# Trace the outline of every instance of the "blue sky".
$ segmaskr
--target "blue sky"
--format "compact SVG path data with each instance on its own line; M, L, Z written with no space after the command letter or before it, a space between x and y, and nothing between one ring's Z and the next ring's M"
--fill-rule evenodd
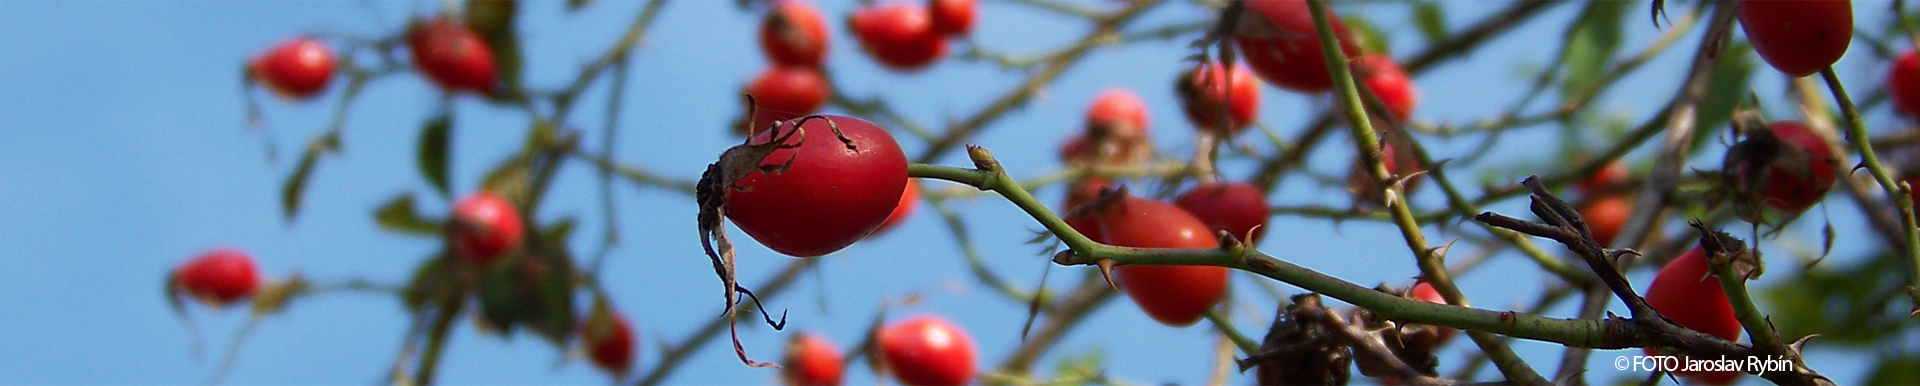
M209 248L232 245L252 252L270 278L296 273L324 283L359 278L398 285L435 247L432 242L380 232L369 213L396 193L415 192L431 214L446 206L413 171L412 154L418 126L433 110L439 94L416 76L390 77L370 84L348 118L343 152L322 161L300 217L289 223L279 213L279 184L292 167L290 155L271 163L263 149L269 139L289 153L322 129L331 103L285 103L262 95L270 135L246 129L239 81L243 60L291 36L305 33L386 34L437 2L20 2L0 16L0 184L0 304L10 308L0 317L0 384L199 384L215 371L217 354L245 321L244 311L193 311L209 353L193 356L190 331L170 312L159 291L163 276L174 265ZM832 255L772 305L792 310L787 333L743 322L743 339L757 359L777 359L780 346L793 331L817 331L844 347L855 343L881 303L913 291L925 295L923 303L890 311L890 319L917 313L941 313L966 327L979 344L983 368L1001 361L1017 344L1025 306L999 298L970 277L943 225L924 208L898 230ZM670 3L636 55L615 157L669 176L693 179L718 152L736 141L725 127L740 110L734 95L765 63L753 38L758 17L721 0ZM642 335L640 371L652 370L662 342L677 342L717 315L716 282L694 236L692 199L681 194L618 184L615 189L622 240L600 277ZM375 384L393 362L408 320L398 300L372 294L331 293L299 299L287 312L266 319L244 346L227 384ZM1167 82L1179 67L1185 39L1100 49L1021 109L970 141L990 147L1017 177L1056 171L1055 144L1071 135L1093 95L1112 86L1129 87L1147 99L1158 148L1179 154L1193 142ZM834 39L828 62L848 94L884 96L923 124L969 114L1019 81L1019 73L951 59L917 75L883 71L866 58L838 21L854 4L822 1ZM1415 79L1424 95L1416 120L1459 123L1492 116L1519 94L1523 68L1547 62L1574 7L1563 6L1482 50ZM1134 383L1204 382L1212 333L1207 327L1169 328L1153 322L1124 301L1103 308L1047 357L1103 352L1113 377ZM1339 225L1280 216L1261 247L1285 259L1363 284L1404 282L1416 272L1392 228L1360 221ZM464 322L456 330L439 378L449 384L603 383L608 379L577 359L532 338L483 335ZM556 2L527 4L523 20L532 84L550 87L572 78L574 69L613 41L640 2L607 0L570 15ZM509 155L529 125L513 111L459 98L452 183L456 191L471 191L486 167ZM1038 282L1046 263L1023 243L1034 223L999 199L955 202L995 271L1024 286ZM1023 6L989 1L982 5L974 38L981 46L1017 54L1038 52L1076 40L1085 27ZM1697 32L1600 100L1599 111L1642 117L1671 96ZM1525 303L1549 278L1513 255L1459 279L1478 306L1499 309ZM540 219L578 216L585 231L601 227L597 181L588 164L567 164ZM681 384L756 384L773 382L775 372L742 367L721 342L692 358L669 382ZM1328 102L1265 88L1261 119L1291 135ZM1536 127L1502 142L1491 164L1551 165L1553 130ZM1294 177L1271 199L1278 204L1346 204L1345 194ZM762 282L790 259L745 241L741 263L744 283ZM1259 335L1273 307L1238 275L1241 329ZM1814 365L1844 384L1862 375L1861 355L1815 350ZM1857 45L1838 68L1860 94L1883 70ZM574 120L596 149L604 83L588 94ZM1157 26L1204 18L1202 10L1180 2L1159 8L1135 26ZM1515 347L1545 372L1558 362L1558 346L1524 341ZM1589 367L1597 383L1631 376L1604 365L1633 351L1597 352ZM1389 2L1346 7L1376 20L1407 20L1407 8ZM1411 24L1379 22L1403 55L1421 44ZM1828 200L1840 235L1864 231L1847 200ZM1497 6L1457 0L1446 4L1456 25L1485 16ZM1351 151L1321 151L1308 165L1321 173L1344 173ZM1625 51L1644 46L1657 31L1636 19L1628 24ZM1857 258L1875 242L1844 239L1835 250L1839 259ZM1781 81L1771 74L1755 80L1760 94L1777 100ZM1779 243L1818 243L1817 229L1802 226ZM1436 151L1457 156L1476 141L1435 140ZM570 240L577 251L589 251L601 241L593 230ZM1062 288L1077 275L1077 269L1054 268L1052 285ZM1222 165L1228 176L1245 176L1252 163L1242 159ZM856 365L848 384L870 383L872 376ZM1487 209L1522 214L1525 204L1507 202ZM1715 148L1688 166L1714 168ZM1414 204L1436 208L1439 196L1428 190ZM1869 123L1892 123L1886 112L1874 112ZM906 141L907 154L919 154L925 145ZM1863 18L1881 5L1856 4ZM1059 201L1057 190L1046 190L1041 199Z

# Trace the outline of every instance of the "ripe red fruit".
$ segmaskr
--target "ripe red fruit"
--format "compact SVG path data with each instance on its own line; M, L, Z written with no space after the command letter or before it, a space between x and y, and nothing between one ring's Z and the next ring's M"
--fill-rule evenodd
M1258 76L1276 86L1304 93L1316 93L1331 90L1333 85L1308 7L1304 0L1272 0L1268 1L1251 1L1246 4L1246 18L1242 20L1235 37L1247 63ZM1358 57L1359 50L1351 33L1329 9L1328 14L1332 29L1347 57Z
M483 266L497 261L522 243L525 235L524 225L516 208L504 198L491 192L482 191L460 201L454 208L451 226L453 234L452 240L454 253L460 260L470 264Z
M1835 63L1847 50L1853 33L1852 7L1849 0L1758 0L1738 2L1737 16L1752 46L1762 59L1780 71L1794 77L1808 76Z
M1727 170L1732 172L1738 188L1746 190L1762 189L1764 203L1780 210L1797 213L1805 210L1821 200L1835 182L1838 160L1833 153L1833 148L1827 141L1803 124L1789 121L1779 121L1768 125L1766 131L1753 133L1729 151ZM1765 168L1758 171L1753 168Z
M458 22L443 17L426 22L414 22L408 33L408 39L414 65L425 75L443 88L453 91L465 90L483 94L492 94L495 88L496 64L491 50L478 34Z
M1112 181L1097 177L1088 177L1073 182L1069 187L1064 204L1060 211L1060 215L1070 227L1096 242L1106 242L1102 234L1097 216L1090 212L1075 217L1072 211L1099 198L1102 189L1114 186Z
M1355 76L1373 93L1379 98L1396 119L1403 121L1409 119L1414 108L1418 105L1419 99L1418 92L1405 72L1390 58L1375 53L1360 57L1355 63L1353 69Z
M802 0L782 0L775 4L760 26L759 41L768 58L777 66L796 66L817 67L821 66L830 46L824 16L811 4Z
M897 205L893 211L879 227L873 231L871 235L878 235L894 227L899 223L902 222L912 214L917 206L918 200L920 196L920 190L917 183L910 181L906 185Z
M1252 185L1236 182L1202 184L1176 198L1175 204L1203 222L1213 231L1225 231L1248 244L1256 244L1265 234L1269 208L1265 195Z
M1139 307L1157 321L1170 326L1187 326L1196 322L1223 297L1227 287L1228 271L1225 267L1207 266L1153 266L1127 265L1113 269L1118 284ZM1215 248L1219 246L1207 225L1184 210L1165 202L1128 195L1100 210L1097 215L1105 242L1117 246L1149 248Z
M1891 64L1887 77L1887 87L1890 98L1897 111L1910 116L1920 116L1920 56L1916 56L1915 51L1910 50L1900 56Z
M855 117L824 115L817 118L795 120L802 132L786 137L785 144L796 148L774 150L759 162L762 167L775 167L792 162L785 172L751 173L733 183L738 188L725 196L726 215L743 231L774 251L797 257L821 256L848 246L878 228L895 208L907 184L906 159L894 138L875 124ZM748 144L764 144L773 140L772 134L788 134L793 126L789 125L778 131L765 131L748 140ZM833 126L837 126L846 139L836 138Z
M1684 327L1729 340L1738 340L1742 331L1742 326L1737 319L1717 278L1712 275L1703 250L1697 246L1666 265L1655 277L1645 293L1646 303L1663 316ZM1703 373L1675 372L1674 374L1713 384L1729 384L1740 372L1709 372ZM1650 348L1645 350L1651 356L1655 352Z
M1087 135L1096 138L1112 138L1122 140L1129 140L1145 137L1148 130L1148 117L1145 104L1140 97L1126 89L1114 88L1103 92L1097 96L1087 110Z
M796 335L788 344L782 374L783 384L791 386L836 386L843 384L843 357L839 350L829 341L823 337L809 332Z
M1408 295L1415 299L1430 303L1439 304L1447 304L1444 298L1428 283L1422 280L1409 289ZM1450 327L1437 327L1437 336L1436 345L1445 343L1458 333L1458 330Z
M241 299L249 297L256 293L260 287L261 279L252 257L242 250L222 248L207 252L175 268L170 278L169 288L181 290L207 304L218 307L230 305Z
M1585 221L1597 242L1604 247L1612 244L1614 238L1626 223L1632 211L1634 203L1628 197L1621 195L1603 195L1592 199L1579 209L1580 214Z
M1175 88L1181 100L1187 117L1198 129L1212 131L1222 136L1233 136L1244 130L1257 117L1259 97L1259 86L1254 75L1247 71L1245 64L1232 66L1230 88L1228 79L1229 70L1220 64L1211 62L1187 71L1181 74ZM1222 122L1223 108L1227 122Z
M947 35L964 35L969 33L977 14L976 0L931 0L929 5L930 15L933 24L931 28L935 33Z
M1601 192L1614 185L1625 183L1630 177L1630 171L1624 163L1616 161L1609 164L1595 174L1577 183L1577 188L1588 193Z
M299 37L281 44L251 60L246 68L250 78L265 85L276 94L289 99L308 99L317 95L329 84L335 69L335 55L324 43L310 37Z
M850 27L864 48L883 65L897 71L914 71L925 67L946 54L947 50L947 41L932 29L933 23L927 9L915 3L896 2L872 6L858 10L852 17Z
M768 128L774 121L786 121L813 113L825 105L831 95L830 84L815 68L792 66L776 66L769 68L748 85L745 92L755 98L754 117L748 135L756 134Z
M632 367L635 361L636 344L633 328L628 320L622 315L616 312L608 312L604 318L590 318L582 323L579 330L580 336L590 360L595 366L618 377L624 376Z
M897 380L906 385L960 385L969 383L975 372L975 345L966 332L944 318L930 315L921 315L891 324L879 331L877 337L880 359Z

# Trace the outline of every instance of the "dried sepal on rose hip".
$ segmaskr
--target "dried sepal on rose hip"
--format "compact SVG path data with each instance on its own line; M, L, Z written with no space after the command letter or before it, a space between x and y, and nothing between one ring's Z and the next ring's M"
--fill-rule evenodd
M1734 201L1736 213L1749 222L1765 224L1764 208L1771 208L1795 216L1822 200L1835 181L1839 163L1829 142L1804 124L1790 121L1780 121L1762 126L1756 119L1735 119L1736 130L1744 133L1744 138L1729 149L1724 157L1717 194L1729 197Z
M1351 376L1353 353L1335 334L1340 334L1320 318L1302 317L1306 308L1323 308L1319 296L1310 293L1294 295L1290 304L1279 310L1263 340L1258 354L1239 360L1241 370L1256 367L1256 380L1263 385L1298 385L1313 384L1342 385L1347 384Z
M752 298L752 293L736 283L736 255L725 232L724 221L729 220L758 242L779 253L805 258L822 256L844 248L878 228L895 209L907 183L905 156L892 136L869 121L846 116L814 115L780 122L721 153L718 160L707 167L697 185L698 219L702 245L725 289L725 313L731 321L740 293ZM743 362L756 367L778 366L749 360L735 332L735 351ZM767 323L778 329L784 327L784 319L777 322L760 306Z
M1357 307L1352 310L1352 319L1367 329L1398 359L1420 373L1431 376L1437 376L1438 358L1434 352L1458 333L1456 329L1438 326L1400 322L1382 318L1366 309ZM1396 289L1383 284L1377 290L1405 298L1438 304L1447 304L1426 281L1419 281L1414 286L1404 290ZM1357 367L1363 375L1374 377L1392 377L1398 373L1387 364L1364 355L1355 357Z

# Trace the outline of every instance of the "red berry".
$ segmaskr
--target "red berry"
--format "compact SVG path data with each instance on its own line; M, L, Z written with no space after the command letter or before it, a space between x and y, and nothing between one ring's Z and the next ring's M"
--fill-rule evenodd
M1372 92L1379 98L1396 119L1403 121L1409 119L1414 108L1418 105L1419 99L1418 92L1405 72L1390 58L1384 56L1370 54L1358 58L1353 69L1355 76Z
M1614 238L1626 223L1633 209L1634 201L1623 195L1603 195L1592 199L1580 208L1579 212L1598 243L1604 247L1612 244Z
M260 287L261 279L252 257L242 250L222 248L207 252L175 268L170 279L172 288L178 288L207 304L214 306L227 306L256 293Z
M1268 1L1251 1L1246 4L1247 18L1241 22L1235 38L1247 63L1258 76L1276 86L1304 93L1316 93L1331 90L1333 85L1306 0L1272 0ZM1341 21L1329 11L1329 20L1333 31L1347 57L1358 57L1359 50L1351 33Z
M811 333L803 333L794 336L788 345L782 373L783 384L791 386L836 386L843 384L844 360L838 348L825 338Z
M932 30L936 33L947 35L966 35L974 24L977 12L976 0L931 0L928 7L931 13L932 23Z
M1794 77L1808 76L1835 63L1847 50L1853 33L1852 7L1849 0L1755 0L1738 2L1737 16L1752 46L1762 59L1780 71Z
M1259 86L1254 76L1242 65L1232 66L1230 88L1227 68L1218 63L1208 63L1189 70L1181 75L1175 88L1182 102L1187 117L1199 130L1209 130L1223 136L1233 136L1244 130L1257 116L1257 106L1259 102ZM1222 122L1223 108L1227 122Z
M975 372L975 345L967 333L949 321L937 316L925 315L914 317L888 325L879 332L877 337L880 359L897 380L906 385L960 385L969 383Z
M1434 304L1448 304L1442 296L1429 283L1422 280L1409 289L1408 295L1415 299ZM1450 327L1437 327L1437 337L1436 344L1443 344L1449 340L1458 333L1458 330Z
M458 22L443 18L438 18L428 22L417 22L410 29L408 38L415 66L425 75L443 88L454 91L464 90L489 95L495 90L496 63L490 48L478 34Z
M1112 181L1097 177L1089 177L1074 181L1069 187L1066 198L1060 213L1064 221L1072 228L1096 242L1106 242L1101 233L1098 217L1091 213L1087 213L1079 216L1072 215L1074 210L1099 198L1102 189L1115 186Z
M603 318L589 318L580 325L580 335L590 360L595 366L618 377L623 376L631 369L635 361L636 343L633 328L628 320L620 313L610 312Z
M1910 116L1920 116L1920 56L1916 56L1915 51L1910 50L1897 58L1890 67L1887 77L1887 87L1890 98L1897 111Z
M1577 188L1588 193L1602 192L1615 185L1623 184L1631 178L1630 171L1624 163L1616 161L1609 164L1595 174L1577 183Z
M775 150L759 162L762 167L773 167L792 162L785 172L752 173L732 183L739 188L725 195L726 215L743 231L774 251L797 257L821 256L846 247L879 227L896 207L907 183L906 158L893 137L873 123L853 117L825 115L821 118L799 119L801 132L787 137L784 143L797 148ZM771 129L748 139L748 143L763 144L773 140ZM834 125L845 135L845 142L834 134ZM776 132L785 135L793 127Z
M910 181L906 185L897 205L893 211L879 227L871 235L878 235L892 228L910 216L916 208L920 194L920 190L917 183Z
M335 55L324 43L309 37L299 37L284 43L252 59L248 66L249 77L265 85L276 94L289 99L308 99L315 96L327 86L335 70Z
M901 2L896 2L867 7L857 11L852 17L851 29L862 45L873 57L888 68L898 71L914 71L925 67L946 54L947 50L947 41L932 29L933 23L927 10L918 4Z
M1196 322L1224 296L1227 287L1228 269L1215 266L1157 266L1129 265L1115 268L1114 273L1119 286L1140 308L1157 321L1170 326L1187 326ZM1207 225L1184 210L1166 202L1130 196L1122 197L1097 213L1102 235L1106 243L1118 246L1149 248L1219 248Z
M746 93L753 96L756 104L751 128L747 135L756 134L771 126L775 121L786 121L813 113L820 109L829 100L831 92L829 83L815 68L790 66L776 66L769 68L747 86Z
M1122 140L1129 140L1145 137L1148 130L1148 117L1145 105L1141 98L1131 91L1120 88L1114 88L1103 92L1097 96L1087 110L1087 135L1096 138L1112 138Z
M1249 244L1257 243L1266 231L1269 210L1265 195L1252 185L1236 182L1203 184L1181 195L1175 200L1175 204L1202 221L1213 231L1225 231Z
M482 266L495 262L520 245L525 237L524 225L516 208L505 198L490 192L482 191L462 200L454 206L452 224L454 253L464 262Z
M1768 125L1766 132L1750 134L1748 138L1735 146L1729 153L1727 169L1733 173L1741 189L1762 189L1765 204L1774 208L1795 213L1803 211L1820 201L1835 182L1838 160L1834 157L1833 148L1828 142L1803 124L1789 121L1779 121ZM1764 168L1764 174L1747 172L1754 168Z
M1696 247L1667 264L1655 277L1645 293L1647 304L1663 316L1684 327L1729 340L1738 340L1742 331L1742 326L1737 319L1719 282L1711 273L1709 265L1702 248ZM1738 376L1740 372L1713 372L1703 373L1675 372L1674 374L1713 384L1727 384ZM1650 348L1645 350L1651 356L1655 352Z
M762 21L759 34L760 43L765 53L776 66L796 66L817 67L821 66L830 46L824 17L813 5L803 0L783 0L778 2Z

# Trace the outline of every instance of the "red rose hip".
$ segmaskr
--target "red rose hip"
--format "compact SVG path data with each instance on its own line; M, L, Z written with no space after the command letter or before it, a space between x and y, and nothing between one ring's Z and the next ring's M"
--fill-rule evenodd
M750 173L730 184L732 190L725 195L726 215L741 230L772 250L794 257L816 257L842 249L877 229L894 210L906 188L907 180L905 156L892 136L871 122L847 116L823 115L811 118L801 118L777 131L765 131L747 140L748 146L769 143L778 135L785 138L784 144L798 147L774 150L758 162L761 167L772 169L791 161L786 170ZM846 139L837 138L834 130L836 126ZM788 135L796 126L801 132Z
M896 71L914 71L924 68L947 53L947 41L933 29L933 23L927 9L915 3L896 2L872 6L856 11L850 23L852 31L865 49L884 66Z
M169 279L170 296L181 290L206 304L218 307L230 305L253 295L259 290L261 279L252 257L245 252L235 249L222 248L209 251L175 268Z
M1147 314L1162 324L1179 327L1194 324L1225 295L1229 270L1223 267L1209 266L1160 266L1126 265L1113 269L1118 286ZM1096 213L1104 242L1118 246L1149 248L1215 248L1219 246L1206 224L1180 208L1164 202L1127 195L1118 198Z
M1392 59L1384 56L1371 54L1360 57L1356 62L1353 71L1362 84L1378 97L1392 115L1398 120L1403 122L1410 118L1412 112L1419 102L1418 92L1407 75Z
M871 235L878 235L896 226L901 222L903 222L914 212L920 197L920 189L917 183L910 181L906 185L897 205L893 211L881 225Z
M589 359L597 368L619 377L624 376L632 367L635 361L636 345L635 335L631 323L622 315L616 312L607 312L602 316L591 316L580 325L580 335Z
M948 320L936 316L924 315L910 318L888 325L878 332L877 340L881 362L900 383L907 385L960 385L969 383L975 372L975 346L968 334Z
M444 89L455 91L469 91L484 95L493 93L495 86L496 64L491 50L478 34L458 22L443 18L437 18L431 21L414 23L407 34L414 65L426 76Z
M1751 0L1738 2L1737 17L1754 49L1763 60L1780 71L1794 77L1808 76L1835 63L1847 51L1853 32L1852 8L1850 0Z
M310 37L300 37L286 42L251 60L247 68L249 77L267 87L278 95L290 99L309 99L317 95L329 84L335 70L335 55L324 43Z
M516 208L505 198L490 192L482 191L460 201L453 209L453 218L450 225L453 233L452 239L454 254L462 261L470 264L483 266L498 261L522 243L525 235L524 225Z
M1185 210L1203 222L1213 231L1225 231L1248 244L1256 244L1266 232L1269 209L1265 195L1252 185L1236 182L1202 184L1176 198L1175 205Z
M843 384L844 366L844 359L838 348L825 338L813 333L803 333L794 336L787 346L786 357L782 371L782 383L791 386L837 386Z
M1888 70L1886 86L1891 100L1897 111L1908 116L1920 116L1920 56L1916 56L1915 51L1910 50L1895 59Z
M931 0L928 6L933 24L931 28L936 33L947 35L965 35L969 33L976 19L977 7L975 0Z
M1645 293L1647 304L1663 316L1684 327L1729 340L1738 341L1743 327L1736 318L1724 291L1717 279L1712 273L1703 249L1696 247L1666 265L1655 277ZM1673 374L1712 384L1729 384L1740 372L1693 372L1677 371ZM1644 349L1651 355L1655 355L1653 349Z
M1259 102L1259 85L1253 74L1247 71L1245 65L1236 65L1230 70L1218 63L1208 63L1183 73L1175 88L1182 102L1186 116L1198 129L1211 131L1223 136L1231 136L1243 131L1257 116L1257 106ZM1229 86L1228 73L1232 78Z
M1303 0L1248 1L1246 7L1248 18L1242 20L1235 39L1247 63L1258 76L1276 86L1304 93L1317 93L1332 90L1333 84L1307 3ZM1359 56L1359 48L1353 44L1354 38L1344 24L1328 10L1329 21L1342 50L1350 58Z
M760 28L759 40L763 50L770 60L777 66L794 66L817 67L821 66L830 47L826 23L820 12L811 4L803 0L780 0L764 18Z
M749 135L764 131L776 121L786 121L813 113L825 105L831 94L829 82L814 68L793 66L775 66L769 68L747 86L746 93L755 97L756 104Z
M1433 288L1431 284L1423 280L1418 282L1408 290L1408 296L1415 299L1434 304L1448 304L1442 296ZM1440 327L1436 326L1437 337L1436 344L1443 344L1449 340L1458 333L1458 330L1450 327Z

